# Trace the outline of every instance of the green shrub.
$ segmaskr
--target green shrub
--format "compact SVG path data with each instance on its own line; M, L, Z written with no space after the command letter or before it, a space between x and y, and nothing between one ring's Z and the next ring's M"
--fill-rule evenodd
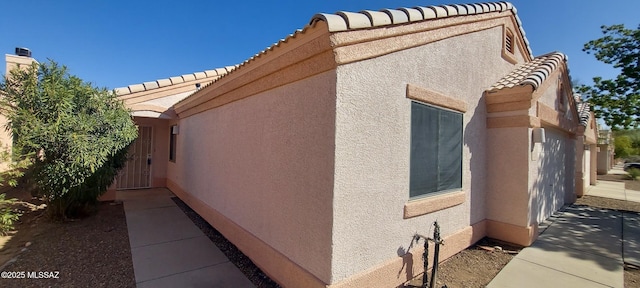
M129 112L112 91L96 88L89 83L69 74L65 68L50 60L46 63L34 64L25 69L13 69L0 85L0 92L4 96L0 101L0 107L9 120L9 125L14 137L14 157L29 159L32 163L31 168L25 172L29 179L34 194L41 196L47 201L49 212L55 217L74 217L96 203L99 196L104 193L113 180L119 169L124 166L127 149L137 136L137 131Z
M17 199L5 199L6 194L0 194L0 235L4 235L13 229L14 222L16 222L21 214L17 212L13 209L13 206L16 200Z
M629 179L633 180L637 180L637 176L638 178L640 175L640 169L632 168L631 168L627 171L627 175Z

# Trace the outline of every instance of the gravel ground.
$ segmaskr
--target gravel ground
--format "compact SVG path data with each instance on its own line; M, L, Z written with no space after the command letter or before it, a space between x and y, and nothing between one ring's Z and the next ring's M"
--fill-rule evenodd
M608 174L606 175L598 175L596 179L601 180L623 182L625 183L625 189L631 190L640 191L640 180L630 180L627 175L613 174Z
M261 288L281 287L273 281L267 276L246 256L234 245L231 243L221 234L187 205L177 197L172 197L173 201L179 206L198 228L224 253L235 266L239 268L256 287Z
M18 226L20 232L0 252L6 254L15 253L16 247L24 247L25 242L31 242L24 252L20 253L16 261L0 269L5 272L59 272L56 279L0 279L0 287L135 287L135 282L125 217L122 205L113 205L104 202L100 206L96 215L83 219L67 222L52 222L42 216L27 214ZM505 243L486 238L477 244L457 254L440 264L438 275L438 288L445 284L450 288L459 287L485 287L512 258L516 254L487 250L479 247L499 246L508 251L519 251L521 247L515 247ZM248 258L178 198L172 198L185 213L257 287L280 287L270 279ZM576 204L625 211L640 212L640 203L589 196L585 196L577 200ZM640 270L636 267L626 266L625 271L625 287L640 287ZM422 282L420 277L409 283L417 286Z
M489 238L485 238L474 245L462 251L439 264L436 288L445 285L449 288L461 287L468 288L478 288L485 287L500 271L522 248L522 247ZM412 281L405 287L420 287L422 280L422 275ZM491 251L486 249L495 247L496 246L502 247L502 251L496 250ZM431 277L430 272L427 276Z
M61 222L53 222L45 218L40 219L37 224L40 231L30 240L31 244L26 251L20 253L16 261L7 265L1 270L17 277L28 277L30 272L36 272L36 276L49 277L53 276L58 278L42 279L27 278L19 279L0 279L0 287L135 287L135 281L127 229L125 215L122 205L111 205L107 202L99 205L97 214L86 218L73 221ZM37 275L37 272L52 272L45 274Z

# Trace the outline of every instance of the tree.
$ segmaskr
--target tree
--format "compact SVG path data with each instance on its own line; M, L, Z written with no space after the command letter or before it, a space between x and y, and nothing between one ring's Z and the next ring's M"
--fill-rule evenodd
M626 158L631 155L633 154L632 142L631 139L627 136L620 136L614 138L614 142L615 152L616 158Z
M60 217L75 217L96 203L99 196L104 193L126 161L127 147L137 138L137 131L129 112L115 94L103 88L99 89L75 76L69 74L66 67L50 61L42 64L34 64L24 69L15 69L5 76L0 86L0 92L3 96L0 102L1 111L8 119L8 125L13 134L14 139L13 148L14 158L29 159L33 165L25 175L32 180L33 193L44 197L48 204L48 208L52 215Z
M583 51L594 54L597 59L616 68L620 69L620 74L614 79L603 80L602 77L594 77L592 86L581 85L578 89L592 105L596 116L604 120L606 124L616 130L621 128L626 129L640 126L640 25L637 30L625 29L624 25L601 26L604 37L590 41L584 45Z

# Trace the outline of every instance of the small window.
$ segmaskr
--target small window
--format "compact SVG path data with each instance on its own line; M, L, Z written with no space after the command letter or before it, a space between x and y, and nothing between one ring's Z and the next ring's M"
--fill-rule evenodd
M463 114L435 107L412 101L411 114L411 140L410 163L410 198L428 195L432 193L454 190L460 190L462 186L462 166Z
M169 160L172 162L176 162L176 154L177 134L177 125L173 125L175 126L171 126L170 133L170 139L169 156Z

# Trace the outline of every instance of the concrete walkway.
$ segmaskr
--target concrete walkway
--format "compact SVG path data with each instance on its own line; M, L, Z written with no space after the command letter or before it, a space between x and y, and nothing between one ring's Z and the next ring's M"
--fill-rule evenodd
M586 191L586 195L609 198L628 201L640 202L640 191L626 190L624 182L606 181L598 180L597 185L591 187ZM616 166L611 170L609 174L614 174L623 175L627 173L623 171L621 166Z
M117 199L123 200L129 236L136 283L137 287L255 287L228 259L195 225L172 200L173 195L168 189L154 189L117 191Z
M524 249L509 262L487 287L624 287L623 262L640 265L640 213L624 213L619 211L574 205L566 207L555 216L550 219L551 223L541 233L537 241L531 246ZM600 180L598 185L590 190L590 195L624 197L622 201L626 199L624 185L615 185Z

